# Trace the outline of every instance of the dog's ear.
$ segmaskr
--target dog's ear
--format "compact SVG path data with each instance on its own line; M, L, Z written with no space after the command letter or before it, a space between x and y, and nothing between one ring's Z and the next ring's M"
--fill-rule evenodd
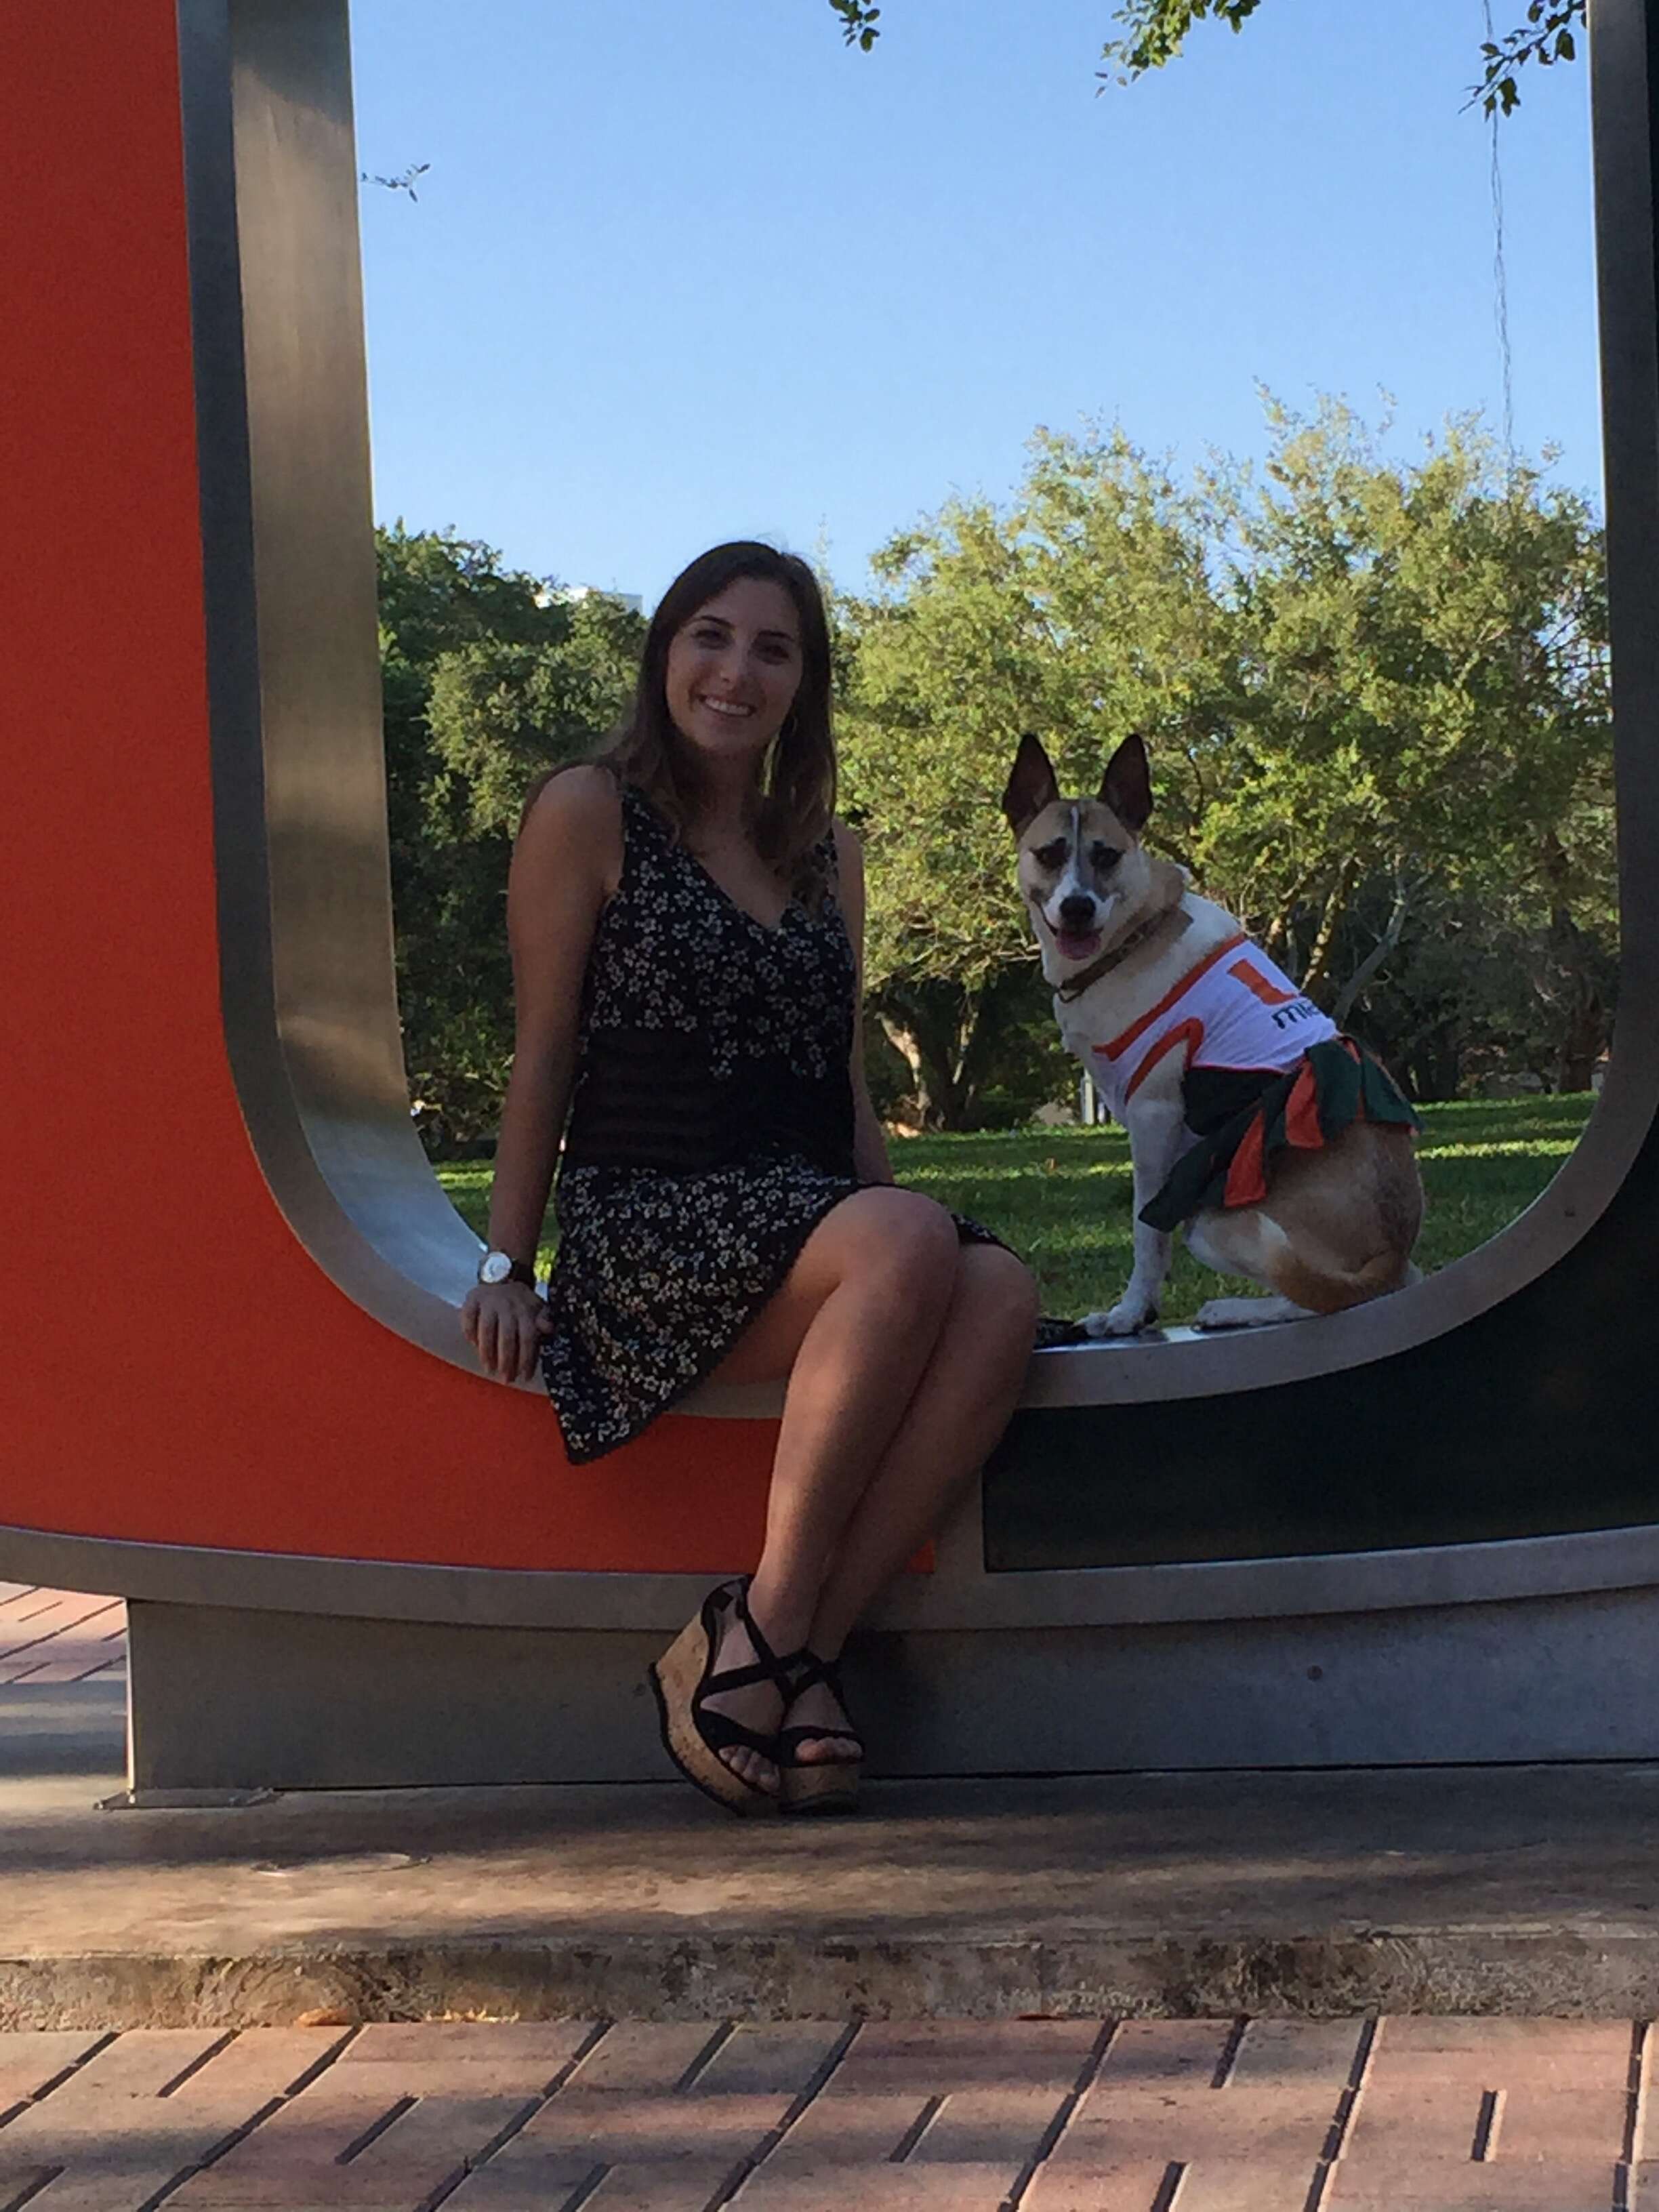
M1132 834L1139 835L1153 808L1149 763L1144 740L1136 733L1121 741L1107 764L1098 796Z
M1027 825L1043 808L1060 796L1055 772L1040 740L1030 732L1022 735L1016 757L1001 798L1001 808L1017 839L1022 836Z

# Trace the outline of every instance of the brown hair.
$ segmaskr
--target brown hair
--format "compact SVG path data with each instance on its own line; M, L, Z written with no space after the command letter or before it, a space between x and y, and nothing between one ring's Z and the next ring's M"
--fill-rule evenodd
M761 542L735 541L714 547L692 562L671 584L649 621L632 708L597 757L625 783L635 786L681 835L697 800L694 764L671 718L665 689L669 645L685 623L735 580L750 578L777 584L790 596L799 622L803 665L800 684L789 714L761 766L753 831L757 849L797 894L822 892L824 872L814 852L832 823L836 774L830 707L831 666L828 622L817 580L805 561Z

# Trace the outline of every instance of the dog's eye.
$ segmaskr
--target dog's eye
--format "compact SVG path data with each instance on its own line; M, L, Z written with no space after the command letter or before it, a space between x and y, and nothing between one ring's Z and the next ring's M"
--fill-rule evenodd
M1090 855L1092 866L1103 872L1115 866L1121 857L1121 852L1100 842L1096 842L1091 845Z
M1046 869L1056 869L1063 864L1066 854L1066 842L1063 837L1053 841L1042 847L1035 849L1034 856L1037 862Z

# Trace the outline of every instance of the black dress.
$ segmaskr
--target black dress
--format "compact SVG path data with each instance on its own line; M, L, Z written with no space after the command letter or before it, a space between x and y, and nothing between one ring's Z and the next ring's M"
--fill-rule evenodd
M814 913L793 900L775 929L758 922L720 888L638 791L624 787L623 878L599 919L584 984L576 1072L555 1206L560 1235L541 1369L572 1462L586 1462L629 1441L710 1373L783 1281L808 1234L836 1204L865 1186L853 1167L854 956L836 899L833 838L819 852L828 892ZM962 1241L997 1243L988 1231L957 1217Z

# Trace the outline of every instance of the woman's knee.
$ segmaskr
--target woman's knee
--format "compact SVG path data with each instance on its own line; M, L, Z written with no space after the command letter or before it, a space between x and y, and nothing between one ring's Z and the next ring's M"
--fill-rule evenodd
M1040 1290L1030 1269L1012 1251L997 1245L969 1244L960 1250L951 1321L970 1328L990 1342L1022 1356L1031 1350L1040 1310Z
M952 1296L958 1240L955 1224L945 1209L921 1194L887 1186L863 1189L837 1209L843 1231L839 1258L845 1279L857 1277L872 1286L884 1285L924 1303L937 1303L941 1312Z

